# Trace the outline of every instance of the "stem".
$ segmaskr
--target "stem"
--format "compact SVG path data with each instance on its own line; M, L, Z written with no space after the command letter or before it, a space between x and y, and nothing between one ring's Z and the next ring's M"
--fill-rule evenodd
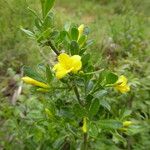
M61 54L60 53L52 43L53 42L49 41L47 43L56 54L57 55Z
M83 142L84 146L83 144L83 150L87 150L88 146L87 148L87 133L84 133L83 137L84 143Z

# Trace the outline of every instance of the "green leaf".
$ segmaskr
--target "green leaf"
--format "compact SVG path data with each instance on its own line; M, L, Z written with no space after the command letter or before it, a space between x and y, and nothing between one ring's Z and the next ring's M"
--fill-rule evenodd
M122 122L114 120L110 119L112 120L99 120L98 122L98 126L102 129L118 129L122 127Z
M77 42L76 41L72 41L70 45L70 49L71 55L73 55L78 54L79 50L79 46Z
M45 18L53 6L55 1L56 0L41 0L42 9L43 17L44 18Z
M87 38L87 36L86 35L82 35L78 41L79 45L82 47L84 44Z
M87 84L86 88L86 92L89 93L92 89L94 85L93 81L91 79Z
M31 37L34 38L35 38L35 37L34 33L29 30L27 30L21 27L20 29L26 34Z
M100 103L98 99L93 99L93 100L89 109L89 118L91 118L95 115L96 115L99 109Z
M104 99L100 101L100 105L104 107L105 108L110 111L111 109L111 108L108 102L106 102L108 101Z
M94 97L100 100L108 93L106 90L101 90L96 92L93 94L93 98Z
M47 65L46 68L46 75L48 83L50 84L52 79L53 79L53 75L49 65Z
M24 66L23 68L24 72L24 76L25 75L39 81L44 82L45 82L45 79L38 73L30 68L31 67Z
M118 76L115 74L111 72L108 72L106 76L106 83L108 84L112 84L116 83L117 79L118 81Z
M79 32L77 28L73 27L71 30L71 36L72 40L73 40L77 41L78 39Z
M67 34L67 32L65 31L61 31L59 36L59 40L62 41L63 41Z
M49 28L53 28L52 27L54 23L54 17L53 13L49 13L45 18L43 24L42 25L42 29L43 31Z
M65 140L66 136L62 136L64 137L60 137L57 139L56 140L53 144L53 148L56 149L60 150Z
M87 66L88 63L91 58L90 54L89 53L84 55L83 55L81 60L82 62L83 69L86 65Z
M91 123L90 125L89 134L91 137L97 138L99 131L95 124Z
M82 108L79 104L75 104L73 107L73 111L75 115L76 116L80 118L81 118L85 116L86 116L86 112L84 108L83 110L83 106Z
M123 142L125 146L127 143L127 142L125 138L118 133L116 132L117 133L113 133L113 138L112 139L117 145L119 142Z
M45 39L49 37L51 33L51 28L49 28L43 32L39 35L38 34L37 41L38 42L40 42Z
M125 110L122 115L121 118L121 119L125 119L125 118L130 116L132 112L132 110Z

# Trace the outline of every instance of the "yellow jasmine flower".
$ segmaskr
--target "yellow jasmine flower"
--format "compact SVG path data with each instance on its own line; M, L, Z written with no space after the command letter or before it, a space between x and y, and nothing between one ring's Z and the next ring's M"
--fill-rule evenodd
M122 93L126 93L126 92L130 91L130 87L131 86L127 85L127 78L123 75L121 75L116 83L115 83L114 87Z
M79 33L78 40L79 40L83 33L84 29L84 24L81 24L78 28Z
M87 132L87 118L85 117L84 116L83 121L82 131L85 133Z
M124 121L123 123L123 127L128 127L134 123L131 121Z
M76 55L70 56L64 53L63 53L59 55L58 58L58 62L53 68L54 71L56 71L56 77L59 79L63 78L64 76L71 72L73 73L77 73L81 68L82 66L81 57L78 55Z
M42 82L36 80L27 76L23 77L22 79L25 83L29 84L40 87L45 88L49 88L49 85L46 84Z

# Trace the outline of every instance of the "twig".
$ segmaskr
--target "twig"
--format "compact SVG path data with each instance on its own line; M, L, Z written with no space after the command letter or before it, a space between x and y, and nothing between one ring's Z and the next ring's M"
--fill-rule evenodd
M84 144L83 147L84 150L87 150L88 146L87 148L87 133L84 133L83 138L84 143L82 144Z
M56 54L59 55L60 53L52 43L53 42L49 41L47 43Z

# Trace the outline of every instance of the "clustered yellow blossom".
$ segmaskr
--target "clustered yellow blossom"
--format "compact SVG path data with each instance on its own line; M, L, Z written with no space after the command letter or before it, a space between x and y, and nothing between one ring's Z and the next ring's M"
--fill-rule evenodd
M83 133L86 133L87 131L87 118L85 116L83 119L83 124L82 129Z
M114 84L115 89L119 90L121 93L125 93L129 91L130 91L130 87L127 83L127 78L123 75L121 75L118 80L115 84L115 86Z
M59 79L63 78L65 76L69 73L71 72L73 73L77 73L82 67L81 57L78 55L76 55L70 56L65 53L63 53L59 55L58 58L58 62L53 68L54 71L56 71L56 77Z
M27 76L23 77L22 79L25 83L29 84L40 87L45 88L49 88L49 85L46 84L42 82L36 80Z

